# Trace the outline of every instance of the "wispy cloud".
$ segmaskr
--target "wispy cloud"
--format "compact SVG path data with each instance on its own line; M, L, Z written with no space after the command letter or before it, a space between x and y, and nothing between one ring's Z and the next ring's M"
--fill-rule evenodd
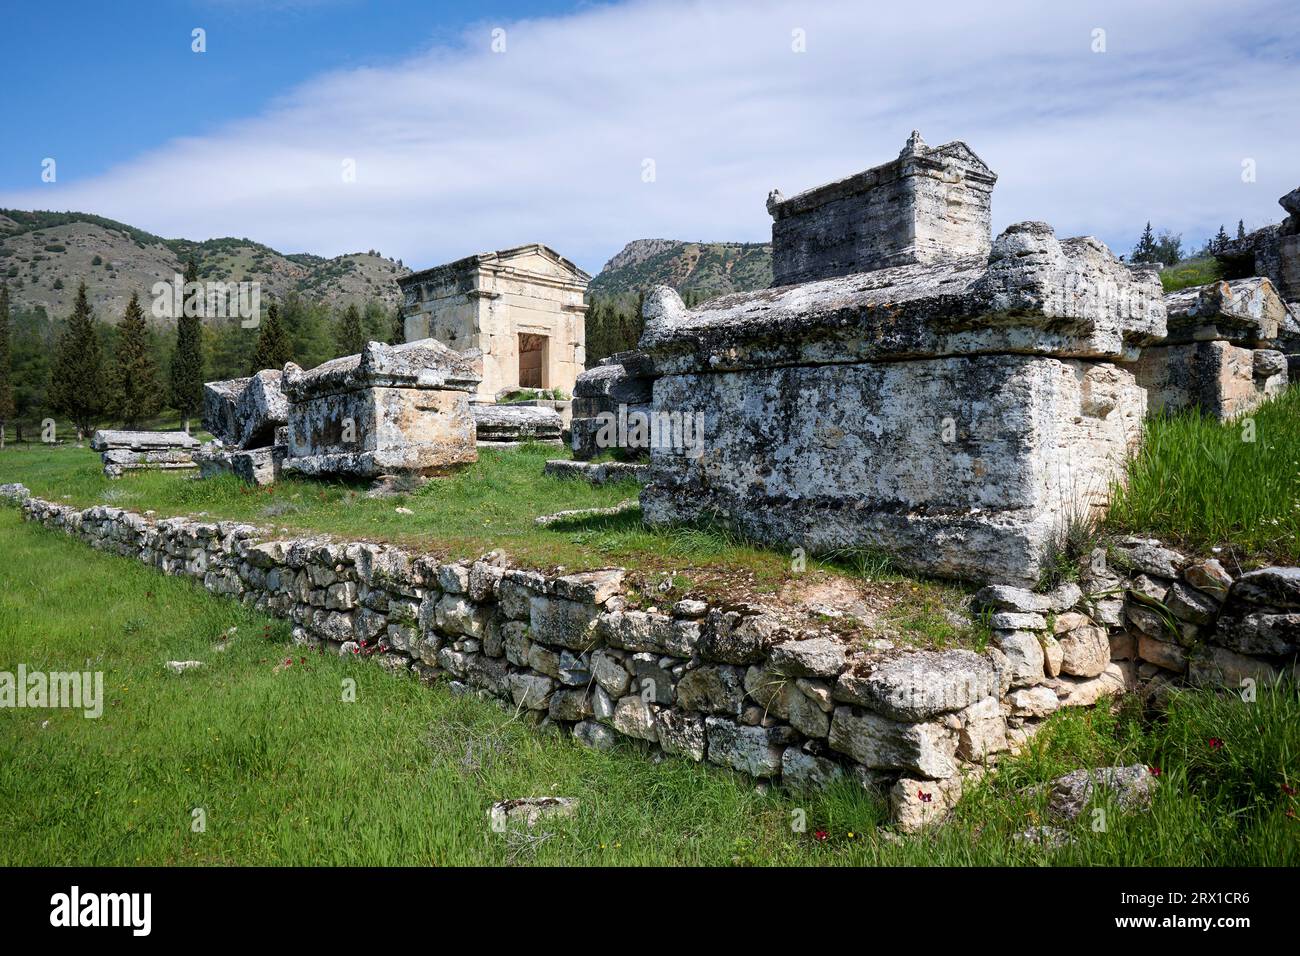
M138 159L92 179L0 195L0 205L94 211L170 236L247 235L283 249L333 254L374 246L419 268L481 250L543 240L593 270L629 239L648 237L761 240L770 233L763 199L777 185L788 194L891 158L914 126L932 143L963 138L1001 175L994 197L995 229L1021 219L1047 219L1062 234L1092 233L1113 244L1127 243L1146 220L1200 237L1240 218L1257 225L1281 218L1275 199L1300 181L1300 62L1277 38L1300 36L1300 8L1285 2L1214 3L1100 3L1085 12L1058 5L1000 3L987 10L950 0L925 5L646 1L594 8L567 17L481 24L450 45L390 65L324 74L290 90L269 109L204 137L148 144ZM493 28L505 29L505 53L492 52ZM1242 162L1255 160L1257 182L1242 182ZM1095 29L1105 30L1106 53L1092 52ZM356 182L344 182L344 161L355 161ZM654 161L655 181L642 181L645 160ZM794 52L796 29L806 37L806 52Z

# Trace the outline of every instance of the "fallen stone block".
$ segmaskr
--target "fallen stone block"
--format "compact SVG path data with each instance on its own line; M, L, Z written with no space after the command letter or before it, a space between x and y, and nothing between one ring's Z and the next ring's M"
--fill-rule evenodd
M261 486L271 485L279 479L287 448L281 445L249 449L227 448L216 442L203 444L194 454L194 461L200 469L201 477L206 479L222 474L231 474L252 485Z
M474 403L469 406L475 421L477 444L489 446L512 446L528 442L551 443L560 443L563 422L559 413L549 408L509 404Z

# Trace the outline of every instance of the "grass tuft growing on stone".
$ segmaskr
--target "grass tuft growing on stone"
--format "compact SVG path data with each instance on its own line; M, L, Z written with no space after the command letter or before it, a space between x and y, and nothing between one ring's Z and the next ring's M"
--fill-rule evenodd
M1149 535L1202 552L1217 546L1244 563L1300 561L1300 386L1295 386L1235 422L1223 424L1196 411L1152 418L1146 423L1143 448L1128 465L1126 485L1115 490L1108 521L1109 530Z

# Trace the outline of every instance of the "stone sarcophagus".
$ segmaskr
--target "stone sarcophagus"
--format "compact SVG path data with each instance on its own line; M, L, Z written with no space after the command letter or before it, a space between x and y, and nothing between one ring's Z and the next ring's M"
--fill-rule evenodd
M119 478L127 470L170 470L194 468L193 451L200 446L198 441L184 431L168 432L97 430L92 437L91 448L101 453L104 474L110 478Z
M258 485L272 484L279 476L286 450L284 438L289 406L281 388L282 374L281 370L263 370L250 377L206 383L204 387L203 422L205 428L214 435L214 440L202 446L195 458L203 478L232 473L246 482Z
M1223 422L1249 412L1266 399L1281 394L1288 382L1287 356L1274 347L1288 319L1287 307L1268 278L1253 277L1213 283L1169 293L1165 298L1168 317L1168 339L1158 345L1145 349L1133 369L1140 384L1148 390L1150 412L1177 412L1194 407Z
M474 419L468 401L481 379L476 355L459 353L431 338L394 346L371 341L360 354L338 358L306 372L291 363L284 370L283 387L288 403L288 451L283 470L304 474L373 477L388 474L432 474L477 460Z
M946 262L904 265L728 296L689 312L667 287L647 296L642 347L654 364L653 416L664 421L694 422L689 441L652 443L650 483L640 499L649 524L719 520L769 544L821 553L843 549L878 549L913 569L948 576L1026 584L1038 579L1042 564L1068 524L1101 508L1140 434L1146 394L1123 364L1165 333L1165 307L1155 273L1130 270L1093 238L1058 240L1046 224L1029 222L1007 228L986 256L962 254L963 241Z

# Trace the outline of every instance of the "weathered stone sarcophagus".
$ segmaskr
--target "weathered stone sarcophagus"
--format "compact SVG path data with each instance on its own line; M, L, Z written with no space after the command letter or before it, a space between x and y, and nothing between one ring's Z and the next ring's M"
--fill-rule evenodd
M283 388L288 401L288 455L283 466L285 470L302 474L371 477L387 474L430 474L477 460L474 419L468 401L480 378L475 356L459 353L431 338L394 346L371 341L360 354L338 358L306 372L291 363L284 369Z
M1165 334L1165 306L1154 271L1131 271L1094 238L1058 240L1047 224L1028 222L1004 230L987 255L969 254L970 230L961 229L951 257L940 262L932 245L924 261L727 296L689 312L667 287L647 296L642 347L654 365L653 414L670 438L651 447L651 482L641 496L645 517L652 525L718 519L764 542L816 552L876 547L914 569L945 575L1024 584L1037 580L1043 560L1068 524L1101 508L1140 434L1146 394L1123 365ZM777 243L775 275L788 275Z
M1288 316L1286 307L1269 278L1253 277L1189 288L1168 294L1165 299L1168 316L1168 338L1162 343L1145 349L1133 369L1140 384L1148 390L1150 412L1176 412L1195 407L1223 422L1247 413L1268 398L1281 394L1288 382L1287 358L1275 345Z
M551 408L532 405L477 403L470 406L475 419L477 444L489 447L511 447L527 442L560 444L563 427L563 420L559 412Z
M574 387L573 418L570 425L571 449L575 460L586 461L605 451L617 451L627 457L643 457L649 452L647 447L628 447L626 439L630 433L626 425L621 431L616 427L619 421L627 422L633 416L648 416L651 409L652 368L646 356L636 351L627 351L608 356L598 365L580 374Z
M99 430L92 435L91 448L100 452L105 476L119 479L126 470L170 470L195 468L192 453L199 445L198 441L184 431L170 432Z
M283 440L287 423L288 404L281 388L282 372L278 370L263 370L250 377L205 383L203 424L215 439L201 447L195 458L204 479L228 472L250 483L260 485L272 484L279 476L281 465L287 451Z

